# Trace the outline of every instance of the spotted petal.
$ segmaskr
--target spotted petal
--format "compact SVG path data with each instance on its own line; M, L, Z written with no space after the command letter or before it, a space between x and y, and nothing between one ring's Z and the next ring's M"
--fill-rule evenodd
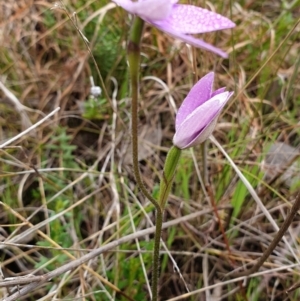
M164 19L164 24L180 33L193 34L209 32L235 27L235 23L223 16L214 12L198 7L191 5L183 5L177 4L173 6L172 11L168 18Z
M207 101L195 110L189 115L186 118L180 125L175 134L173 140L174 145L182 149L188 148L201 143L207 139L212 132L216 124L219 115L222 109L229 99L234 92L224 92L217 95Z
M184 42L193 46L207 50L215 53L219 55L224 58L228 58L228 54L220 49L209 44L200 39L195 38L189 35L181 33L174 29L170 27L163 21L153 21L145 20L152 24L156 27L163 31Z

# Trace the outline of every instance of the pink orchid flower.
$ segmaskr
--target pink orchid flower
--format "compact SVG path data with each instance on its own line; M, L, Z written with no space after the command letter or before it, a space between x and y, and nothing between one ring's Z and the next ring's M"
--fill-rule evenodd
M225 91L225 88L221 88L213 92L214 72L210 72L198 81L187 95L177 113L175 127L176 131L173 140L174 145L181 149L192 147L205 141L211 134L216 126L217 120L223 108L233 94L233 92Z
M226 58L229 56L220 49L213 46L201 40L189 35L190 34L205 33L234 27L235 23L223 16L205 9L191 5L177 4L178 0L140 0L136 1L126 0L112 0L117 4L129 12L138 16L147 22L167 33L179 39L188 44L214 52L222 57Z

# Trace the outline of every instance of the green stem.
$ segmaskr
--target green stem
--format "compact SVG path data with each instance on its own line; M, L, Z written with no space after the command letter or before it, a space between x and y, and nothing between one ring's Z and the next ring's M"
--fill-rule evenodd
M144 195L151 201L157 210L161 210L159 205L145 187L141 177L138 162L138 108L139 86L139 79L140 57L140 43L143 30L144 21L136 16L133 22L127 48L129 68L130 72L130 77L132 100L131 108L132 122L131 126L132 142L132 149L133 165L133 169L137 184L141 190Z
M130 78L132 98L131 112L132 118L131 130L132 136L132 147L133 169L136 181L142 192L156 208L156 229L153 259L152 284L152 300L157 301L158 293L159 258L159 252L162 221L162 209L158 203L152 196L145 187L140 174L138 159L138 108L139 86L140 51L140 43L143 30L144 21L136 16L134 19L129 38L127 51L130 74Z
M161 210L157 210L156 221L155 235L154 239L153 260L152 281L152 301L157 301L158 299L158 282L159 278L160 262L160 243L162 227L163 217L163 211Z
M162 213L166 205L169 196L173 181L175 173L176 168L181 154L181 150L175 146L173 146L168 153L164 167L163 176L160 183L159 200L158 202L160 206ZM162 226L163 218L162 214L159 216L157 213L156 222L156 226L154 246L153 263L153 267L152 282L152 290L153 296L152 301L157 301L158 291L159 267L159 260L160 242Z

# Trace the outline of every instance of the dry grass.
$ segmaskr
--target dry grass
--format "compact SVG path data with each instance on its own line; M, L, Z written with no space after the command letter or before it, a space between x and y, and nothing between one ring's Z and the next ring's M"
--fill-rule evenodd
M135 186L130 157L130 104L126 66L125 40L130 23L125 12L103 1L64 1L70 14L77 11L74 22L87 38L102 75L109 98L95 105L97 115L86 103L94 104L90 97L90 76L94 77L96 84L100 82L86 45L64 10L47 1L8 1L0 3L0 58L1 82L16 98L0 91L0 141L5 141L23 131L59 106L61 110L28 134L24 135L8 147L1 149L0 256L2 278L54 273L66 264L71 264L67 270L56 274L51 281L38 285L33 283L30 291L17 300L147 300L151 267L152 232L139 232L151 227L155 217L152 208ZM233 30L202 36L207 41L231 52L231 58L225 61L212 54L183 45L148 25L143 40L142 51L140 119L140 164L145 184L155 195L166 153L173 137L175 111L197 78L212 70L216 72L216 87L224 86L235 91L235 96L222 115L214 135L247 178L279 227L295 198L297 188L287 186L278 173L275 177L264 177L260 168L270 144L278 141L299 149L299 109L300 102L299 47L299 0L290 8L283 9L285 1L243 1L239 4L219 1L213 4L207 1L208 7L231 17L238 26ZM213 144L209 143L208 162L209 186L203 191L200 184L201 156L200 148L184 153L165 215L165 221L175 221L163 231L164 249L162 259L160 300L179 300L189 290L186 300L298 300L298 290L286 295L285 291L299 280L299 266L285 267L298 262L282 240L261 270L262 275L254 275L245 282L230 276L230 272L239 270L258 258L270 243L276 232L223 155ZM286 239L298 256L299 215L286 233ZM1 287L0 296L3 300L13 293L17 294L22 286ZM134 239L104 250L98 248L127 236L134 232ZM80 258L98 250L98 254L80 265ZM192 2L204 7L203 0ZM291 177L297 178L298 166ZM180 272L174 272L174 260ZM284 174L286 166L279 172Z

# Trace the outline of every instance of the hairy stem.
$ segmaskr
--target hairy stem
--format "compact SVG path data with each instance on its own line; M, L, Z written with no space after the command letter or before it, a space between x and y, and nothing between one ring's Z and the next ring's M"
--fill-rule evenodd
M128 59L130 74L131 93L132 99L131 110L132 118L131 122L132 146L133 168L134 174L138 185L142 192L153 204L157 210L161 209L157 202L148 191L144 185L140 173L138 162L138 108L139 86L139 78L140 56L140 42L143 29L144 21L137 17L135 17L131 30L131 33L129 39L127 51L128 53Z
M163 211L158 203L147 190L142 180L140 173L138 159L138 108L139 86L140 51L140 43L143 30L144 21L136 16L132 26L128 44L128 60L130 73L131 93L132 97L131 112L132 123L131 125L132 143L132 147L133 169L136 181L138 186L141 190L145 197L149 199L156 209L156 224L155 241L153 255L152 287L152 300L157 301L158 291L159 261L160 242L162 222L162 213Z
M157 210L156 221L156 225L154 243L153 256L153 260L152 281L152 301L157 301L158 299L158 283L159 279L160 261L160 243L162 228L163 215L163 211L161 210Z

